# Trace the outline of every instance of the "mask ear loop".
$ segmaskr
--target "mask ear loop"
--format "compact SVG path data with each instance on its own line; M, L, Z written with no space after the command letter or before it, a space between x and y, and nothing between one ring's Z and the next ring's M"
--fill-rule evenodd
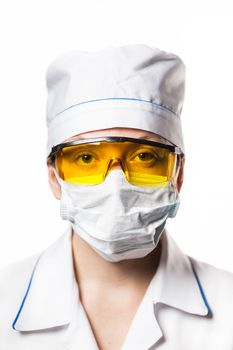
M47 165L51 165L53 169L55 176L59 184L62 185L63 182L64 184L64 181L59 175L56 168L56 158L54 154L53 156L48 158L47 161Z
M54 167L54 173L56 178L58 182L61 186L66 182L62 179L61 178L57 172L56 167Z

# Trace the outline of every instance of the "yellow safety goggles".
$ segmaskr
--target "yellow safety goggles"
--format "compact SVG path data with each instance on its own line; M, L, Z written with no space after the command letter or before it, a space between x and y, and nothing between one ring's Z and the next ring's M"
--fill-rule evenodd
M178 155L182 153L178 147L157 142L147 140L122 137L103 137L93 139L73 141L53 146L50 156L55 162L55 167L60 178L67 182L75 184L92 185L97 185L104 181L109 172L115 164L119 164L124 172L126 178L129 183L137 186L148 187L166 186L175 174L178 166Z

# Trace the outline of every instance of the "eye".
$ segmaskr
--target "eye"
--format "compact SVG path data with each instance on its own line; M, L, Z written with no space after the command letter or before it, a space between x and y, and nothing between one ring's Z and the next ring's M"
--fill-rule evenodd
M134 154L131 158L131 160L139 162L153 162L157 161L159 157L158 156L155 152L148 150L150 151L146 150L144 151L140 151Z
M86 153L81 153L83 154L76 155L75 159L73 160L79 163L89 164L96 160L92 154Z
M85 163L91 163L92 159L93 161L93 156L89 154L85 154L77 158L81 158L81 160Z
M131 166L146 168L154 168L156 165L157 167L160 160L159 156L155 150L150 147L148 147L144 146L146 147L139 147L136 149L134 151L131 155L128 155L128 160Z
M148 152L143 152L139 153L136 157L137 157L142 161L147 161L151 160L155 158L154 155Z

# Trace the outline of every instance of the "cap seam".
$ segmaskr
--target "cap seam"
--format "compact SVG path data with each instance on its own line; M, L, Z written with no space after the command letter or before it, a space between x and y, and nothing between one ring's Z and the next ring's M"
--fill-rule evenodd
M57 113L54 117L55 118L63 113L68 110L79 105L85 104L88 103L103 101L109 100L113 100L138 101L152 104L152 105L157 107L155 108L163 109L172 113L176 116L179 117L179 114L175 112L170 108L168 106L147 100L134 98L123 98L119 97L117 98L105 98L89 100L80 102L72 105L68 107Z

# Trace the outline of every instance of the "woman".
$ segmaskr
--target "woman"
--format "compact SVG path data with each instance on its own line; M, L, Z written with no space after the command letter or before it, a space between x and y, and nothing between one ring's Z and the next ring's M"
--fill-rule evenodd
M184 150L180 118L184 93L184 64L177 56L145 45L130 45L92 53L78 51L65 54L52 62L47 71L48 101L47 117L48 133L47 161L50 186L56 198L60 201L62 218L70 223L69 228L57 241L43 252L11 266L1 274L1 309L8 317L1 321L0 334L3 349L99 349L103 350L130 349L156 349L179 350L214 349L229 350L233 348L232 319L233 304L232 299L233 281L232 274L213 267L186 256L177 246L165 229L167 219L176 215L179 205L179 193L183 183Z

